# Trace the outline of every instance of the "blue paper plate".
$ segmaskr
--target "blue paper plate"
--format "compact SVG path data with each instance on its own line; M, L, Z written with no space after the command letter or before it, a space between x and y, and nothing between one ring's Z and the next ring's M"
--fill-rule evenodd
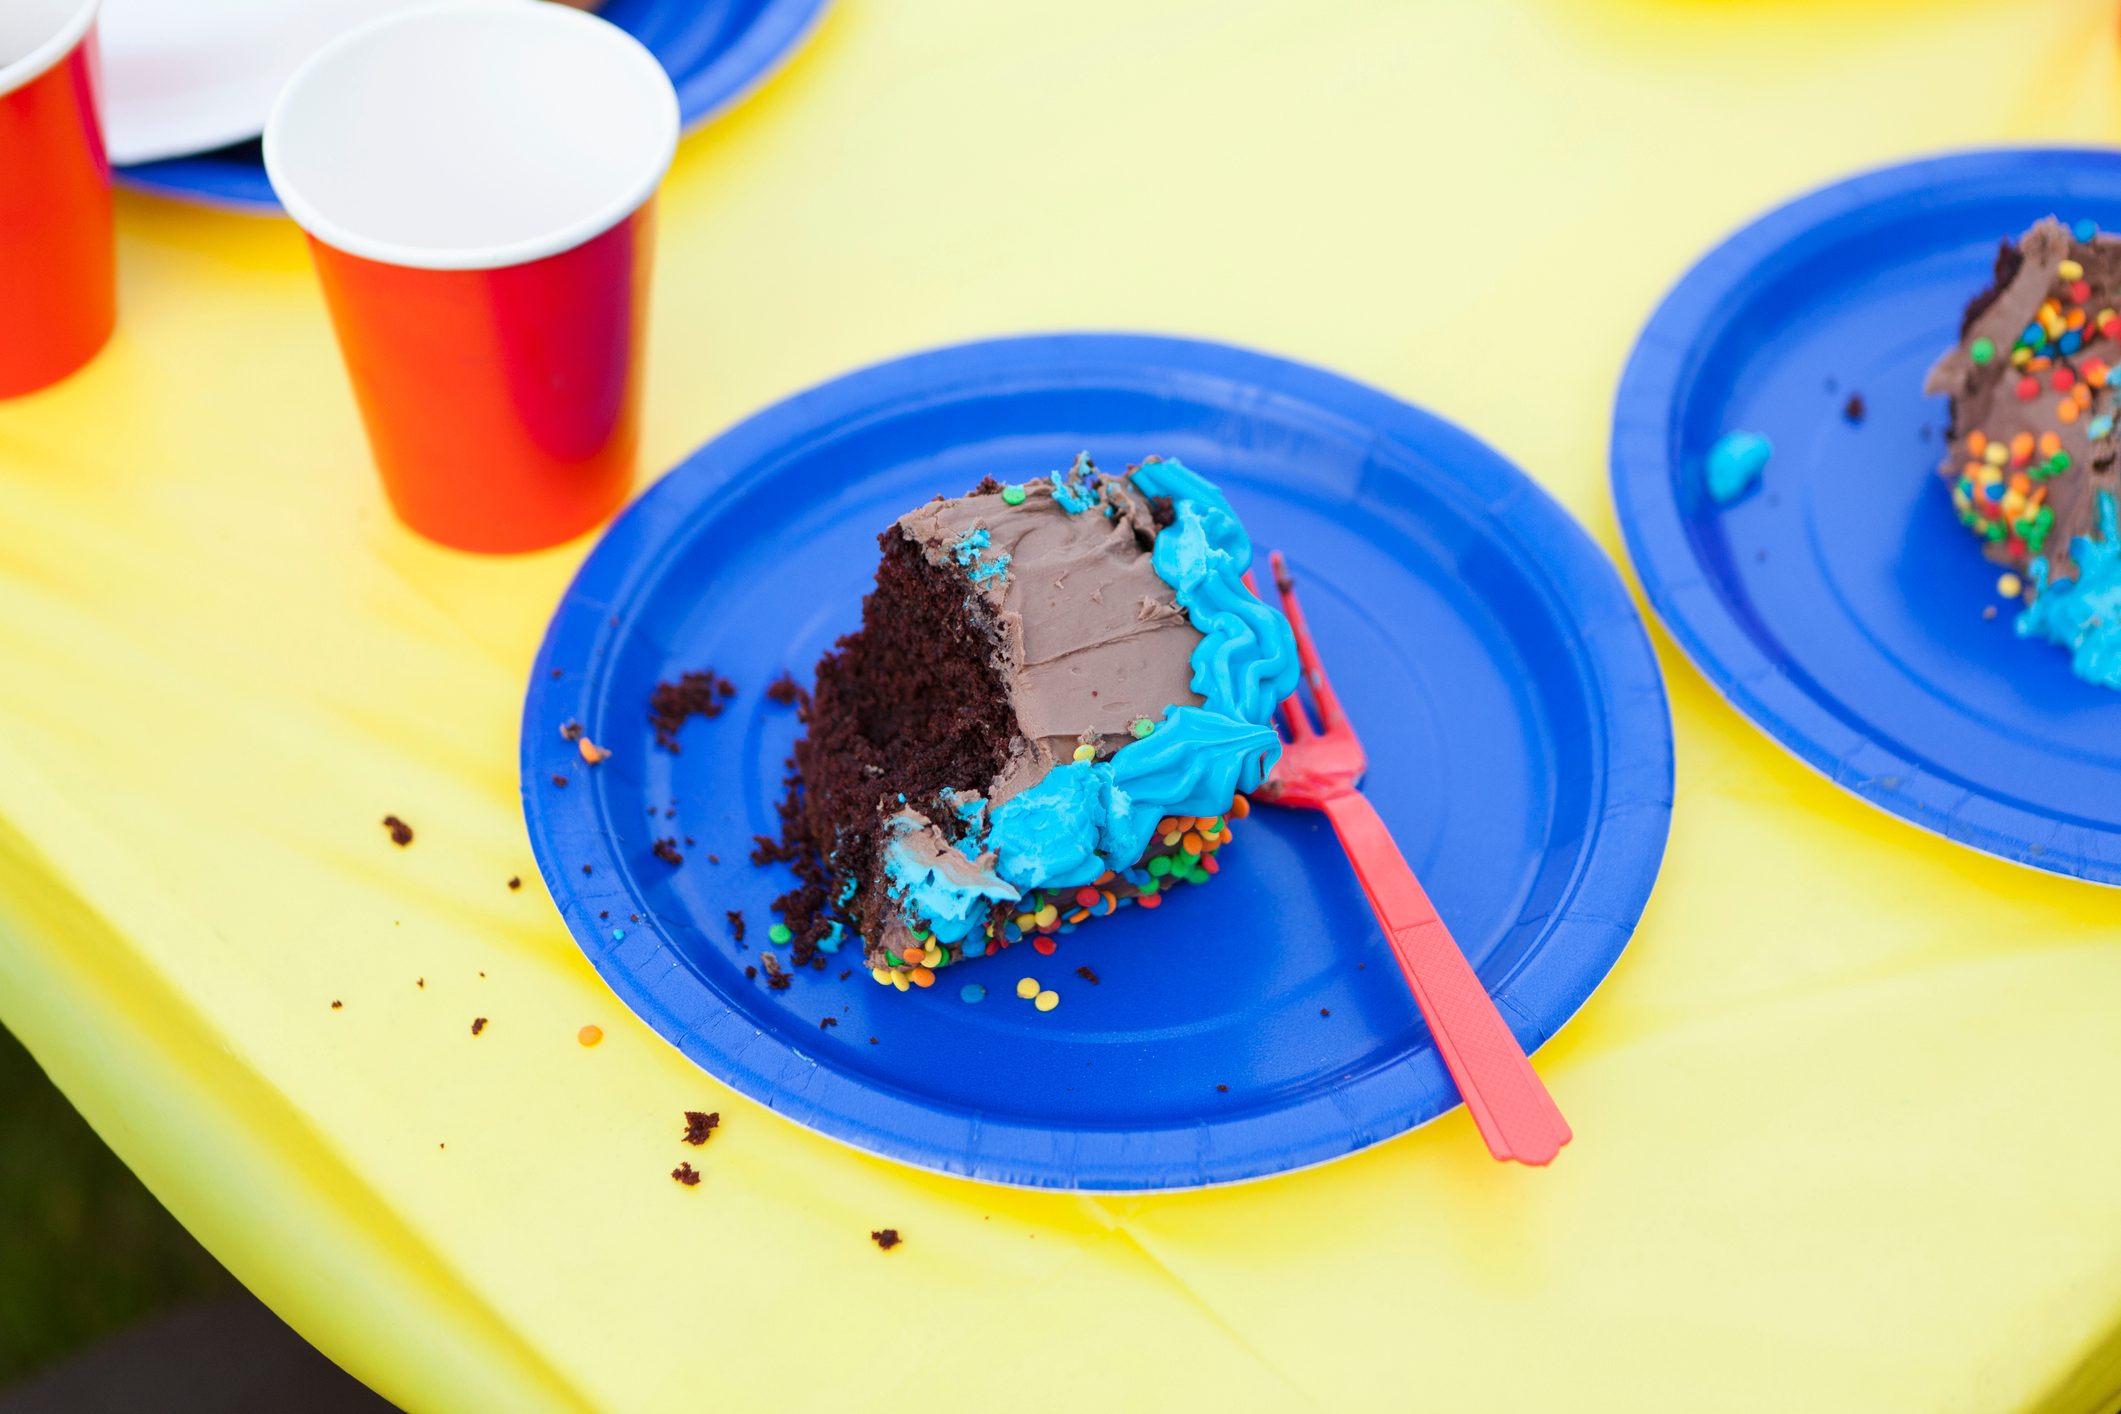
M753 835L778 833L774 808L797 721L760 690L785 669L807 681L819 654L857 622L883 528L926 497L1065 466L1080 449L1113 466L1153 453L1175 454L1222 485L1264 548L1288 551L1324 656L1372 754L1369 792L1528 1050L1574 1014L1620 954L1649 895L1667 832L1672 770L1666 701L1643 628L1612 567L1562 510L1491 450L1433 416L1319 370L1217 345L1123 335L1007 339L919 355L847 376L765 411L708 444L614 523L559 606L529 682L521 756L526 819L544 878L579 943L622 1000L716 1077L801 1124L883 1156L981 1180L1056 1188L1148 1190L1255 1178L1348 1154L1445 1112L1458 1098L1353 876L1320 816L1261 808L1239 825L1214 883L1082 928L1046 958L1027 946L942 970L933 989L902 994L874 983L852 949L778 993L744 974L768 947L769 903L791 876L746 862ZM742 687L725 715L685 726L678 756L654 748L645 708L656 682L708 666ZM559 729L573 720L617 754L586 770ZM1014 993L1027 974L1062 993L1059 1010L1041 1014ZM746 914L749 950L732 940L729 909ZM659 836L678 841L680 867L653 855Z
M2065 651L2013 634L2013 607L1996 596L1997 572L1959 523L1934 470L1944 450L1947 402L1921 393L1926 368L1955 341L1963 306L1988 283L1998 244L2049 213L2121 229L2121 155L2092 150L1978 152L1885 169L1823 189L1759 219L1714 250L1679 283L1648 323L1620 382L1612 442L1612 481L1621 527L1649 600L1683 649L1720 692L1766 732L1841 786L1942 836L2018 862L2107 884L2121 883L2121 695L2075 679ZM1767 434L1775 449L1758 488L1721 509L1703 491L1703 461L1716 438L1735 428ZM1865 403L1860 425L1843 414L1852 393Z
M688 132L744 98L793 54L817 24L829 0L610 0L598 12L642 41L665 67L676 86L683 121ZM260 143L252 140L215 151L116 168L115 175L129 186L167 196L263 213L277 213L280 208L264 170Z

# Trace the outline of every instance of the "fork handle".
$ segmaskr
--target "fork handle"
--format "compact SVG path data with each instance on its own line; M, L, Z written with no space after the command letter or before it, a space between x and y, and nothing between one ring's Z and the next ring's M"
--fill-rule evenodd
M1370 802L1352 789L1327 798L1323 805L1386 934L1449 1071L1494 1158L1544 1167L1573 1136L1570 1128Z

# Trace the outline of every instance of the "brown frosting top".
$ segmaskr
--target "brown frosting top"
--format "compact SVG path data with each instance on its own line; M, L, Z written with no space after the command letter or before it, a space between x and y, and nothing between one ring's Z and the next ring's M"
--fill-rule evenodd
M1201 638L1151 563L1156 526L1152 509L1123 477L1105 477L1093 504L1071 514L1056 497L1050 477L1022 483L1023 501L1011 506L999 488L927 503L901 517L897 528L937 566L958 566L985 602L997 632L998 664L1023 734L989 799L996 804L1035 783L1086 743L1103 759L1128 740L1137 719L1159 720L1169 707L1203 702L1191 687L1191 654Z

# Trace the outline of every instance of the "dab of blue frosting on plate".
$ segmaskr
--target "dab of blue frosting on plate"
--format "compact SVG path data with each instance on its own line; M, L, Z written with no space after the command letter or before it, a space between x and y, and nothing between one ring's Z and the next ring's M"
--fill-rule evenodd
M1292 632L1281 612L1259 601L1243 583L1253 550L1240 521L1218 489L1176 460L1145 462L1130 478L1142 496L1171 498L1173 519L1156 537L1151 563L1202 638L1191 654L1191 687L1203 703L1168 708L1152 734L1123 743L1108 759L1058 763L1032 786L991 809L974 793L949 793L944 799L968 826L954 848L972 868L940 867L902 831L884 849L891 893L941 941L960 944L979 930L995 901L1014 900L1035 889L1075 887L1135 866L1165 816L1220 815L1236 794L1257 789L1282 751L1271 714L1296 685L1299 669ZM1053 481L1076 496L1085 491L1080 458L1076 470Z
M2072 541L2070 556L2079 570L2076 579L2051 582L2046 559L2035 559L2028 572L2035 591L2032 603L2017 617L2016 630L2021 637L2041 637L2070 650L2075 675L2093 684L2121 690L2121 534L2117 534L2117 508L2112 493L2097 492L2097 539L2081 535Z
M1772 454L1772 444L1765 435L1743 430L1728 432L1713 444L1706 460L1705 479L1710 496L1720 505L1727 505L1740 498L1758 482Z

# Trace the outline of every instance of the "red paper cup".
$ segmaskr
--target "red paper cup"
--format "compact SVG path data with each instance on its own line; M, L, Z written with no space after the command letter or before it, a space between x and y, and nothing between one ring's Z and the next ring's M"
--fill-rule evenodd
M89 361L109 338L115 319L114 244L109 166L103 141L93 24L98 0L0 0L0 397L16 396L56 382Z
M307 235L373 453L394 510L417 532L449 546L493 553L557 544L599 523L625 500L636 454L653 195L674 155L680 117L672 83L648 50L605 20L537 0L451 0L379 19L334 41L300 68L277 100L264 133L265 164L277 195Z

